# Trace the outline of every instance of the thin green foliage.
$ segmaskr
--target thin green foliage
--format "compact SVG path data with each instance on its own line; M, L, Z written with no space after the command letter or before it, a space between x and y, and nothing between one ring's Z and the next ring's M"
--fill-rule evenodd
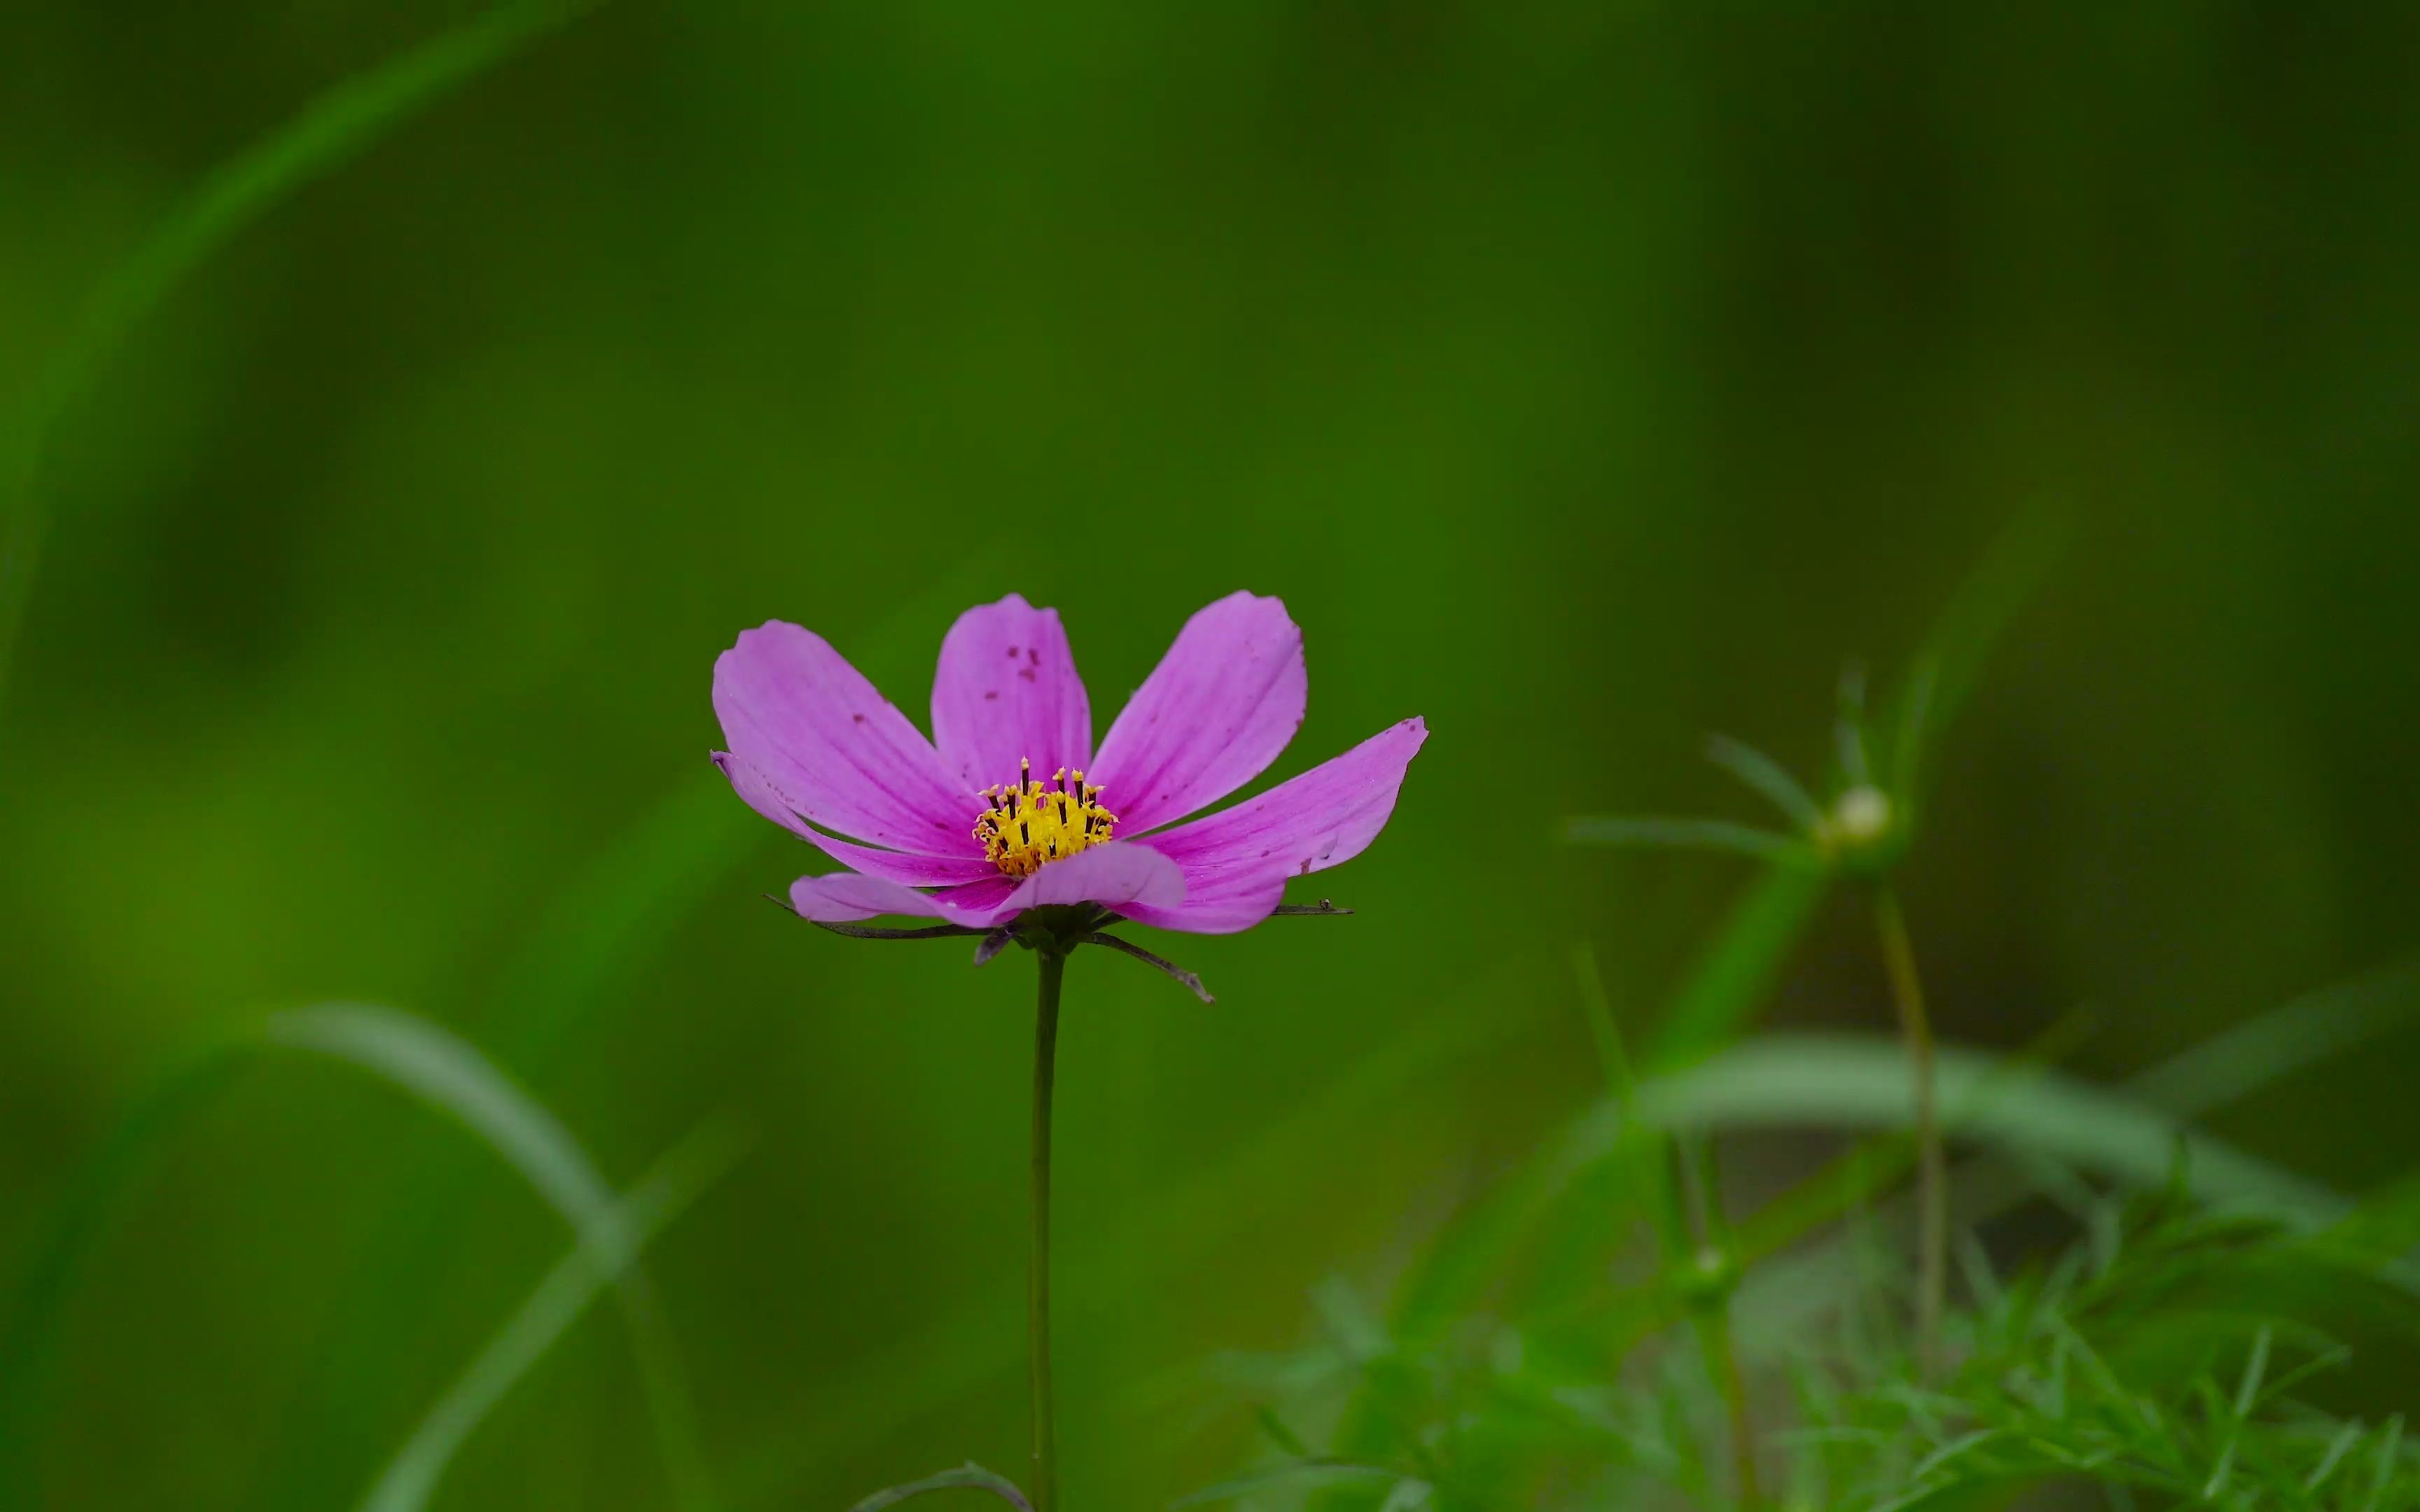
M1775 865L1758 876L1732 907L1714 944L1704 951L1674 996L1649 1048L1647 1063L1657 1066L1680 1065L1711 1053L1735 1036L1756 1005L1768 994L1828 890L1829 875L1794 865Z
M1886 721L1892 733L1888 778L1891 793L1906 825L1916 825L1937 745L1971 696L1987 660L2024 605L2037 594L2071 537L2074 523L2065 505L2045 499L2027 507L2000 533L1946 607L1895 697Z
M1895 862L1915 834L1922 775L1933 748L1970 693L1984 662L2063 547L2068 532L2063 513L2038 505L2009 525L1948 603L1920 648L1894 702L1886 766L1877 762L1868 726L1864 676L1854 669L1843 678L1836 738L1837 785L1845 790L1881 784L1888 802L1879 818L1884 830L1863 844L1844 847L1837 817L1778 762L1745 743L1724 735L1710 739L1708 756L1792 820L1797 833L1784 834L1724 820L1648 816L1592 816L1566 820L1562 839L1575 843L1695 849L1746 856L1767 862L1767 869L1742 896L1678 989L1649 1048L1649 1064L1668 1067L1710 1053L1739 1033L1770 988L1838 872Z
M1767 798L1802 832L1811 832L1823 823L1823 814L1817 801L1781 764L1745 742L1719 734L1708 737L1707 757L1738 778L1747 787Z
M657 1183L618 1200L560 1122L468 1044L426 1021L392 1010L336 1004L274 1015L255 1026L209 1037L178 1058L126 1111L78 1178L11 1316L0 1362L0 1478L30 1493L37 1478L34 1456L47 1405L44 1378L54 1360L59 1320L85 1257L105 1232L116 1195L193 1110L224 1090L264 1054L298 1050L355 1064L455 1117L562 1213L578 1237L577 1267L559 1267L402 1448L371 1495L383 1511L417 1504L460 1442L510 1383L567 1328L596 1288L611 1283L621 1300L668 1473L685 1507L714 1506L676 1351L637 1258L647 1239L690 1199L691 1187L729 1165L729 1133L714 1124L669 1157Z
M2407 958L2298 998L2248 1019L2181 1053L2127 1084L2128 1094L2140 1101L2187 1117L2234 1102L2289 1074L2341 1055L2420 1018L2420 958Z
M1832 1505L1883 1508L1949 1505L2025 1487L2078 1478L2165 1504L2267 1509L2413 1505L2420 1479L2386 1427L2341 1420L2301 1396L2341 1366L2347 1353L2280 1279L2298 1276L2304 1298L2365 1288L2374 1278L2283 1230L2142 1210L2106 1212L2105 1227L2121 1239L2115 1254L2099 1255L2089 1243L1983 1296L1961 1320L1968 1348L1958 1374L1933 1391L1917 1390L1900 1362L1885 1354L1873 1375L1859 1379L1805 1353L1799 1406L1809 1428L1793 1438ZM2337 1473L2365 1442L2381 1446L2382 1477L2343 1481Z
M1807 871L1821 871L1824 863L1821 852L1801 838L1725 821L1669 817L1578 817L1567 823L1565 839L1579 843L1728 852Z
M469 1044L425 1020L387 1009L359 1005L331 1005L274 1015L263 1029L269 1043L316 1052L363 1067L455 1117L520 1173L572 1227L597 1273L612 1278L626 1317L660 1446L680 1505L690 1509L712 1507L715 1500L696 1433L683 1369L652 1287L635 1258L636 1246L611 1188L560 1122Z
M112 270L92 293L65 345L42 371L26 404L0 430L0 693L6 681L49 521L39 473L56 426L91 388L130 334L200 264L274 205L370 146L392 128L602 0L519 0L415 47L318 96L283 127L213 171L136 251Z
M2003 1279L1968 1233L1960 1247L1971 1299L1947 1320L1957 1373L1927 1384L1898 1304L1907 1278L1873 1225L1852 1224L1851 1266L1786 1266L1796 1306L1755 1311L1751 1371L1787 1370L1796 1384L1798 1427L1768 1427L1754 1453L1801 1504L1869 1508L2001 1504L2024 1489L2064 1479L2097 1479L2121 1496L2285 1508L2412 1504L2414 1482L2395 1425L2342 1423L2296 1395L2343 1364L2339 1326L2420 1342L2420 1288L2398 1265L2420 1202L2396 1192L2383 1211L2355 1210L2328 1192L2189 1130L2174 1114L2054 1074L2039 1063L1950 1051L1941 1084L1947 1123L2068 1188L2082 1237L2050 1265ZM1668 1330L1705 1313L1691 1271L1663 1263L1577 1299L1523 1288L1512 1261L1563 1202L1613 1201L1629 1219L1596 1233L1660 1232L1671 1187L1578 1180L1644 1146L1644 1130L1904 1126L1909 1112L1899 1048L1882 1039L1793 1036L1749 1041L1699 1063L1635 1081L1609 1003L1584 951L1574 959L1611 1095L1438 1237L1378 1331L1378 1310L1331 1284L1324 1313L1365 1319L1287 1357L1225 1359L1220 1373L1284 1423L1334 1423L1326 1454L1289 1427L1284 1462L1413 1466L1443 1507L1724 1504L1747 1475L1720 1469L1742 1415L1721 1372L1730 1335L1715 1338L1711 1371L1683 1371ZM2249 1090L2242 1061L2300 1018L2336 1051L2407 1020L2410 999L2399 969L2289 1004L2139 1080L2195 1112ZM1860 1147L1759 1215L1726 1251L1757 1262L1903 1175L1911 1151L1896 1133ZM1322 1508L1375 1507L1371 1482L1311 1492ZM2131 1205L2086 1187L2072 1169L2147 1195ZM2308 1048L2270 1060L2282 1075L2324 1053ZM2346 1473L2372 1455L2376 1474Z
M2178 1191L2100 1200L2086 1236L2042 1266L1989 1280L1947 1318L1958 1365L1928 1384L1892 1295L1904 1282L1893 1251L1865 1232L1858 1266L1788 1334L1758 1340L1757 1357L1790 1382L1792 1426L1769 1427L1757 1451L1799 1505L1881 1511L2003 1504L2031 1489L2081 1480L2165 1504L2248 1509L2399 1508L2420 1504L2420 1458L2401 1443L2400 1422L2346 1420L2312 1400L2346 1363L2338 1325L2419 1339L2420 1296L2382 1278L2374 1262L2268 1221L2202 1214ZM1611 1358L1568 1319L1497 1317L1429 1342L1397 1340L1355 1361L1315 1345L1306 1362L1232 1377L1292 1390L1280 1408L1296 1421L1320 1415L1319 1397L1353 1392L1386 1408L1359 1421L1358 1462L1418 1464L1444 1508L1730 1505L1724 1394L1679 1366L1686 1352L1662 1335L1643 1335ZM1375 1491L1329 1487L1319 1504L1374 1506ZM1289 1485L1280 1464L1238 1486Z
M490 1412L617 1277L598 1266L594 1249L582 1242L551 1271L421 1421L360 1504L361 1512L416 1512L426 1506L457 1452ZM613 1219L633 1257L738 1160L748 1143L729 1121L718 1119L704 1125L664 1156L617 1202Z
M2188 1156L2192 1188L2202 1200L2256 1209L2313 1227L2343 1217L2349 1207L2322 1188L2186 1127L2162 1112L2040 1068L2015 1075L2007 1058L1945 1046L1938 1064L1945 1126L1970 1138L2023 1149L2136 1185L2159 1185L2172 1172L2180 1145ZM1702 1065L1652 1080L1641 1088L1639 1117L1665 1127L1900 1128L1910 1119L1904 1063L1895 1041L1853 1035L1775 1035L1742 1043Z
M964 1489L985 1491L1025 1512L1033 1512L1032 1505L1014 1483L970 1461L958 1469L943 1472L918 1481L879 1490L855 1504L849 1512L875 1512L918 1496L945 1490Z

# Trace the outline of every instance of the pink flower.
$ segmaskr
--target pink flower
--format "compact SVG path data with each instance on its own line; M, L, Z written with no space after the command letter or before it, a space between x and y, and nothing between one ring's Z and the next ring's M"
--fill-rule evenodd
M837 858L847 870L797 881L791 906L810 920L837 924L892 913L990 931L1032 907L1091 903L1151 926L1201 933L1240 932L1271 915L1287 879L1345 862L1366 848L1388 820L1408 764L1427 735L1421 718L1405 719L1342 755L1232 809L1179 824L1262 773L1300 727L1308 690L1301 634L1279 599L1238 592L1198 611L1094 751L1089 702L1057 614L1015 595L965 612L944 639L933 691L931 741L819 636L780 621L746 632L717 660L712 699L730 748L714 758L745 802Z

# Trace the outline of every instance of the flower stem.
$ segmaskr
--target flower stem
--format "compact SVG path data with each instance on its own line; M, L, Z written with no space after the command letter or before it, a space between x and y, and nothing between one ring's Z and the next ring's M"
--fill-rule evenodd
M1884 962L1889 978L1913 1079L1915 1121L1918 1149L1918 1283L1916 1314L1918 1360L1925 1378L1932 1379L1940 1369L1940 1332L1945 1295L1947 1228L1947 1179L1935 1098L1933 1041L1907 925L1894 890L1885 883L1874 891L1874 908Z
M1761 1506L1754 1427L1729 1313L1735 1247L1721 1203L1711 1139L1700 1148L1691 1135L1649 1134L1641 1169L1651 1185L1652 1224L1669 1278L1707 1275L1711 1260L1719 1290L1693 1300L1689 1311L1709 1375L1723 1400L1728 1413L1737 1505L1745 1512L1754 1512ZM1634 1133L1637 1083L1592 952L1584 946L1573 952L1573 963L1611 1095L1622 1109L1626 1139Z
M1694 1236L1692 1263L1717 1282L1715 1290L1690 1310L1708 1374L1723 1401L1729 1423L1736 1503L1742 1512L1758 1512L1762 1501L1759 1481L1755 1432L1742 1365L1731 1326L1730 1306L1737 1277L1734 1242L1722 1204L1715 1149L1711 1137L1676 1136L1672 1141L1682 1224Z
M1057 1030L1065 955L1060 949L1037 949L1040 964L1032 1088L1031 1156L1032 1235L1029 1302L1029 1338L1034 1464L1031 1489L1034 1512L1056 1512L1058 1503L1050 1341L1049 1234L1051 1117Z
M1757 1465L1754 1428L1748 1404L1745 1378L1732 1333L1728 1304L1722 1309L1701 1313L1694 1319L1709 1371L1714 1377L1728 1415L1735 1496L1741 1512L1755 1512L1761 1504Z

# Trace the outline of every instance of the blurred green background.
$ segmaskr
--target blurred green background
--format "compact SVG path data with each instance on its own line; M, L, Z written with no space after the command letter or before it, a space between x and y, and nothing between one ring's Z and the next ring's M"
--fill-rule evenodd
M15 1310L116 1119L189 1046L277 1009L337 999L408 1008L460 1032L551 1108L617 1185L719 1111L757 1143L649 1252L721 1494L731 1506L824 1506L964 1458L1022 1468L1023 1144L1032 963L821 935L764 904L808 859L710 770L709 666L740 628L777 616L817 628L920 717L940 634L962 607L1015 590L1062 609L1102 728L1191 610L1237 586L1283 595L1307 634L1312 698L1282 778L1411 713L1434 730L1389 830L1364 858L1302 890L1360 910L1218 939L1150 936L1219 992L1215 1009L1104 951L1072 964L1058 1103L1062 1442L1076 1505L1152 1506L1234 1465L1254 1426L1197 1367L1214 1350L1294 1341L1323 1276L1371 1277L1592 1090L1565 950L1593 942L1625 1019L1641 1026L1746 873L1731 860L1559 850L1560 816L1606 810L1753 812L1699 751L1717 728L1815 770L1842 663L1896 669L2008 519L2049 499L2080 526L1950 736L1909 906L1947 1034L2009 1047L2087 1004L2079 1073L2115 1079L2255 1011L2400 955L2420 900L2420 8L2371 6L1504 5L682 7L616 0L437 100L240 233L139 324L51 436L37 490L53 521L0 715L0 1288ZM569 1242L564 1224L458 1126L359 1072L291 1055L253 1060L143 1146L61 1293L30 1463L42 1506L344 1506ZM36 0L0 15L0 405L30 403L95 286L203 177L332 84L480 13L470 0L92 8ZM598 1308L507 1396L443 1481L441 1506L662 1506L669 1499L622 1320ZM2349 1192L2405 1172L2415 1153L2411 1034L2232 1109L2222 1134ZM1793 959L1774 1018L1882 1027L1890 1012L1859 915L1841 903Z

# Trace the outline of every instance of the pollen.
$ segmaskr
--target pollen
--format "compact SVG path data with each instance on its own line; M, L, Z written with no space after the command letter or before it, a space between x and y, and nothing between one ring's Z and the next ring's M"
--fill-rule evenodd
M1061 769L1047 781L1032 777L1030 761L1021 761L1018 782L984 790L986 806L974 824L973 837L985 845L988 858L1007 876L1023 879L1043 866L1109 841L1117 817L1099 805L1101 787L1085 783L1083 772Z

